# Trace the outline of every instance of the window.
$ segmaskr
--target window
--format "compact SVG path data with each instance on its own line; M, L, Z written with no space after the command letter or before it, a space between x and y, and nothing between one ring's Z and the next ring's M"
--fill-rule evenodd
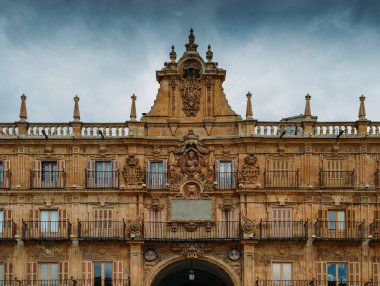
M112 286L112 276L113 272L112 268L113 264L112 262L94 262L93 267L94 267L93 276L94 282L94 286Z
M118 160L106 161L92 161L92 160L88 162L86 173L87 183L87 188L118 188Z
M42 171L41 175L42 187L53 187L55 186L58 179L58 169L57 162L42 162Z
M3 210L0 210L0 237L4 236L3 235L4 221L4 214ZM1 277L0 279L1 281Z
M272 277L274 281L274 285L278 285L278 286L282 285L286 286L287 285L291 285L292 275L292 263L285 263L275 262L277 263L272 263Z
M2 188L4 179L3 168L3 164L0 160L0 185Z
M8 160L2 160L4 161L0 161L0 188L9 188L10 186L10 161Z
M0 264L0 284L1 286L4 279L4 265L2 264Z
M58 263L40 263L39 266L39 274L40 286L54 286L58 284Z
M43 233L54 233L58 232L59 214L58 210L41 210L40 213L40 232Z
M106 237L113 236L116 230L113 231L112 213L112 209L95 209L94 212L94 220L95 218L94 227L96 237Z
M347 263L327 263L328 284L328 286L342 286L347 285Z
M272 210L272 227L273 237L292 237L293 233L292 216L292 209L288 208L277 208Z
M65 173L64 168L65 170L65 161L61 160L57 161L45 161L35 160L32 167L31 174L31 184L32 188L47 188L45 189L54 188L64 188Z
M234 169L234 161L217 161L216 164L216 168L217 184L219 189L227 189L234 188L236 183Z
M345 211L335 210L329 210L328 213L328 230L334 231L336 230L340 231L344 231L345 229Z
M148 189L165 189L166 187L166 161L149 161L148 160L147 165L146 184Z

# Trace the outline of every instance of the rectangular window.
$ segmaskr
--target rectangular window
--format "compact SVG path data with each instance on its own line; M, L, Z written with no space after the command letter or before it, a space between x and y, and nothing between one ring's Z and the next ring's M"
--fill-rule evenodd
M111 161L96 161L95 166L95 178L97 186L104 188L108 188L112 187L113 183L112 178L113 178L112 171L112 166Z
M113 263L111 262L94 262L93 265L93 272L94 286L112 286L112 278L113 268L112 270Z
M233 161L218 161L217 172L217 180L218 188L221 189L230 189L235 187L235 178Z
M42 162L41 166L42 168L41 180L43 185L45 184L49 186L52 182L54 186L55 184L53 183L57 182L58 178L58 169L57 162Z
M58 263L40 263L39 266L39 279L41 283L41 286L54 286L58 284Z
M54 233L58 232L59 217L59 213L58 210L41 210L40 213L40 232L43 233Z
M148 164L149 164L147 178L147 187L151 189L165 189L166 187L166 162L162 161L149 161Z
M327 263L328 284L328 286L343 286L347 285L347 263Z
M3 210L0 210L0 237L2 237L3 233L3 229L5 225L4 224L4 214Z
M328 213L328 230L334 231L338 230L339 231L344 231L345 229L345 211L335 210L329 210Z
M291 285L292 281L292 263L279 263L275 262L277 263L272 263L272 277L274 281L274 285L283 286Z
M2 264L0 264L0 284L3 279L4 281L4 265Z
M4 172L3 167L3 162L0 161L0 187L3 187L4 176L5 177L3 173Z
M290 208L276 208L272 210L272 233L273 237L292 237L293 233L292 216L292 209Z

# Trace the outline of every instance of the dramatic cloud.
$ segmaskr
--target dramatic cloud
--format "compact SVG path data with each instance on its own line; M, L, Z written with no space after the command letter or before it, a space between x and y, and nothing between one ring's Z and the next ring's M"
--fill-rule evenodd
M380 104L380 3L376 1L273 0L267 1L222 1L218 0L200 1L53 1L24 1L0 0L0 122L18 121L19 102L22 92L27 95L29 121L72 121L73 97L79 94L82 121L124 121L129 119L130 97L134 92L137 96L137 107L139 114L148 111L156 96L158 85L155 79L155 70L161 69L168 56L171 44L175 44L178 57L182 55L190 27L193 27L201 56L205 55L207 45L211 43L215 61L219 61L219 66L227 70L227 78L224 87L230 104L237 113L245 115L245 94L249 89L253 94L254 117L260 120L274 120L303 113L305 93L310 93L312 97L312 113L319 116L319 120L357 120L358 98L363 93L367 98L367 117L372 120L380 120L377 109Z

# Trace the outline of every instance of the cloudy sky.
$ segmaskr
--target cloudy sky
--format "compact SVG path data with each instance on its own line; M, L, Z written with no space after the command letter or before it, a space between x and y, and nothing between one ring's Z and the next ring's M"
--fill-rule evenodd
M155 71L162 68L165 61L169 61L170 46L174 43L178 55L182 55L190 27L194 28L199 53L204 57L208 43L212 46L215 61L219 62L219 66L227 70L227 76L224 88L230 104L237 113L245 116L245 95L247 91L252 91L254 117L263 121L275 121L285 117L303 113L305 93L312 94L312 113L319 116L320 121L336 120L349 121L356 120L360 94L366 95L367 119L380 122L380 11L380 1L374 0L246 0L206 0L151 0L66 1L48 0L0 0L0 122L12 122L18 120L20 96L24 92L27 96L28 120L32 122L66 122L72 120L73 98L77 93L80 98L81 119L85 122L121 122L129 119L130 97L134 92L137 96L137 110L139 114L149 111L157 92L158 84L155 80Z

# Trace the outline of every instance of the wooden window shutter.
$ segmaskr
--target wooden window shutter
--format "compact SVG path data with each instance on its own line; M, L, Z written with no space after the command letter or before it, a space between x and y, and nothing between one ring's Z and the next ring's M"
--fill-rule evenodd
M12 232L13 225L12 221L13 217L13 213L12 210L8 209L4 209L6 210L3 210L3 216L4 214L3 221L4 219L3 227L5 228L8 235L12 235L10 236L13 237L13 230Z
M6 262L2 265L4 265L4 275L3 279L8 281L12 281L13 279L13 264L10 262Z
M59 281L68 281L69 279L69 262L67 261L62 261L64 262L59 262L59 275L58 277ZM65 285L64 283L63 285Z
M59 231L62 235L67 236L69 235L67 227L68 227L68 225L67 220L68 222L67 214L67 210L61 209L59 209L58 212L59 227Z
M58 173L59 187L63 188L65 185L65 171L66 169L65 162L64 160L60 160L57 162L58 166Z
M238 161L235 160L231 161L231 170L232 174L231 172L232 180L232 186L230 187L235 188L236 186L236 175L235 173L237 162Z
M372 264L373 268L373 278L372 276L373 282L376 282L375 285L380 281L380 263L374 263Z
M82 261L82 280L85 282L84 285L92 285L91 280L92 282L93 276L93 274L92 261Z
M123 261L113 261L113 280L116 286L117 285L123 285Z
M119 168L119 164L118 160L113 160L111 161L112 171L112 187L114 188L118 188L118 176Z
M33 177L33 181L32 183L34 188L41 188L42 182L41 178L42 178L41 170L42 168L42 164L40 160L34 160L32 164Z
M215 163L215 180L217 184L216 187L219 188L220 180L220 172L219 174L220 166L220 160L216 160Z
M37 280L37 273L38 263L36 262L28 262L27 265L27 280Z
M30 228L37 228L37 229L39 228L40 216L40 211L37 209L32 209L30 212L30 220L34 222L29 224Z
M349 271L348 275L349 279L349 282L355 282L359 283L360 279L360 263L358 262L350 262L349 265Z
M88 188L95 188L95 168L96 162L92 160L91 160L87 162L86 176L87 180L87 184Z
M149 160L145 160L145 182L146 186L148 189L151 188L151 177L150 166L150 162Z
M10 173L10 161L8 160L3 160L3 187L6 188L10 188L10 181L11 177L9 171Z
M327 266L326 262L318 262L316 263L317 267L317 281L319 281L323 284L322 285L326 283L327 281Z
M161 175L162 177L162 186L165 190L166 186L167 180L167 160L164 160L162 161L163 165L163 174Z

